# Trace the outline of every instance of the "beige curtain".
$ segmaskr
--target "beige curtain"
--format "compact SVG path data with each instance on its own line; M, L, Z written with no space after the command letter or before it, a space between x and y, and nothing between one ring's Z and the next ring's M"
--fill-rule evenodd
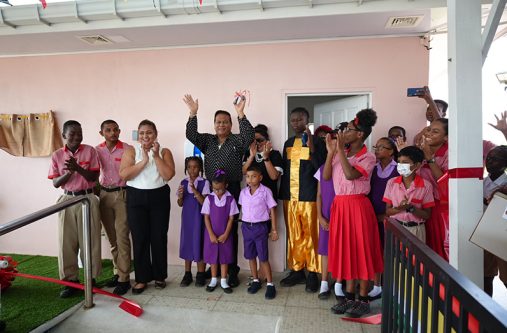
M9 114L0 114L0 148L15 156L37 157L44 156L50 156L54 151L63 146L61 134L58 128L54 113L51 111L47 113L36 113L27 115Z

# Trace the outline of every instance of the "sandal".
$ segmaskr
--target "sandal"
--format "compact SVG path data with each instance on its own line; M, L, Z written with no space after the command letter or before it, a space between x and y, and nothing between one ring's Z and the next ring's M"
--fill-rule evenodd
M132 293L135 294L140 294L146 289L147 285L148 284L142 283L136 283L134 287L132 289ZM143 287L138 287L141 285Z

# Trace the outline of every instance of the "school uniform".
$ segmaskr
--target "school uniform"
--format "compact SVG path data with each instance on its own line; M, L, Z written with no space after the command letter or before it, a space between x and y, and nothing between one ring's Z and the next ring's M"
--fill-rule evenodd
M142 171L134 178L127 182L127 218L132 237L134 257L135 279L137 283L147 283L153 280L158 281L164 281L167 277L167 237L170 213L170 189L159 173L154 160L154 153L151 149L148 153L149 161ZM140 143L134 144L135 152L135 164L143 160L143 152Z
M242 212L242 230L244 242L244 257L248 260L252 260L258 257L260 262L264 262L268 261L268 238L270 230L268 224L270 217L270 210L278 205L277 204L270 189L260 183L257 189L252 195L249 187L245 187L241 192L239 198L239 202Z
M313 176L322 163L324 154L320 150L319 140L314 140L315 152L311 153L309 147L303 146L301 138L291 137L284 144L283 153L284 169L280 184L279 199L283 200L284 214L288 238L287 259L289 270L300 271L305 268L310 272L320 272L321 268L320 258L317 253L318 245L318 226L316 204L317 181Z
M374 274L383 272L383 261L375 213L367 195L370 190L370 177L376 160L375 155L367 151L365 145L358 153L347 158L352 167L361 173L361 178L347 181L337 154L332 160L332 179L336 195L332 204L330 221L328 258L329 270L337 280L351 280L355 279L366 280L373 280Z
M407 190L404 184L402 175L391 179L387 182L386 190L384 194L383 201L395 207L401 205L401 202L406 200L410 204L419 209L431 208L435 206L433 195L433 190L430 184L420 176L416 174L414 179ZM425 220L410 212L400 212L390 217L405 227L410 232L425 243L426 241L426 235Z
M321 207L321 215L329 221L331 213L331 207L335 194L333 183L332 179L328 180L325 180L322 175L324 166L321 166L317 171L314 176L320 183ZM329 230L324 230L319 222L319 230L318 255L327 256L328 254L329 234Z
M110 244L113 264L113 273L118 276L118 282L126 282L130 280L131 249L130 238L130 231L127 220L126 197L126 183L119 175L119 170L121 161L124 151L131 146L119 140L110 152L105 142L102 143L95 147L99 158L100 166L100 173L99 182L101 187L100 194L100 213L103 226Z
M81 249L81 261L84 262L84 246L82 216L82 207L78 204L67 208L58 213L59 225L58 223L59 240L58 262L60 279L68 281L75 281L79 279L78 254L79 249ZM93 193L94 181L91 182L75 171L70 177L66 183L61 186L65 193L58 199L57 203L63 202L71 199L79 195L86 195L90 202L90 225L92 272L92 277L96 278L101 272L101 232L99 206L99 200ZM74 157L79 165L86 170L99 172L100 168L97 153L92 146L81 144L73 154L66 146L59 149L52 154L48 178L53 179L62 176L67 172L65 163L70 157Z
M435 205L432 209L431 217L426 222L426 244L444 259L448 262L449 240L449 221L447 179L441 179L438 183L432 175L430 167L426 161L424 161L422 166L417 173L422 176L425 180L429 182L432 186ZM448 145L446 142L436 151L434 156L435 162L444 173L448 171Z
M383 170L380 162L377 162L373 170L370 182L371 188L370 192L368 196L372 204L374 211L377 216L385 214L386 210L386 205L383 199L385 190L388 182L391 178L399 176L399 174L397 171L397 165L396 161L392 160ZM382 249L384 245L384 221L378 221L379 233Z
M204 221L201 211L202 207L195 197L190 185L190 179L186 178L179 184L183 186L183 203L181 219L180 245L179 252L179 257L185 260L198 262L202 260L203 247ZM197 177L194 181L194 185L197 191L205 197L210 193L210 186L209 182L201 177Z
M204 200L201 212L204 215L209 215L212 229L214 233L217 237L225 233L229 218L239 213L238 208L233 196L227 191L219 199L214 192L210 193ZM233 263L235 259L233 239L231 233L224 243L219 243L217 244L211 243L207 228L205 228L204 236L203 255L204 261L209 264L229 264Z

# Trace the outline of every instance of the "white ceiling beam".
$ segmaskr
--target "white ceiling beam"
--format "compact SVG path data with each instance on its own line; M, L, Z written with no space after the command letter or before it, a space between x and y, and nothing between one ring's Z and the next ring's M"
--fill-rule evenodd
M494 0L493 4L490 10L486 24L486 25L482 33L482 63L483 65L486 59L492 42L495 36L499 23L504 11L506 4L507 0Z
M2 10L2 8L0 8L0 24L8 26L14 29L16 29L16 26L4 20Z
M120 20L124 21L125 19L125 18L118 14L117 7L117 0L112 0L113 6L113 15L120 19Z
M36 17L37 21L47 26L51 26L51 23L42 18L41 19L39 8L39 6L37 5L34 6L36 13Z
M73 4L75 4L74 8L75 10L75 17L80 21L86 24L88 22L80 16L79 13L77 1Z

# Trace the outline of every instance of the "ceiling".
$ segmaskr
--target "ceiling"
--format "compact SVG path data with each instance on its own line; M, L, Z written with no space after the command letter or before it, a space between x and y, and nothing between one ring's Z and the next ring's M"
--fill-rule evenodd
M31 55L110 51L207 45L291 41L297 40L422 35L445 26L446 19L445 0L202 0L202 5L196 0L84 0L53 3L49 0L46 10L38 4L0 8L0 57ZM418 25L410 27L385 27L391 17L419 16ZM104 36L110 43L92 45L84 42L79 36Z

